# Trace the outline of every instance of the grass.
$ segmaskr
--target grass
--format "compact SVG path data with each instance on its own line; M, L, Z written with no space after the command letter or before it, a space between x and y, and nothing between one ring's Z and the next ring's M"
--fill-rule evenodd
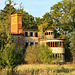
M29 65L25 64L27 65L21 65L16 67L15 70L15 71L22 72L26 70L30 70L28 71L33 70L39 70L37 69L42 70L51 70L52 72L52 70L58 73L55 75L75 75L75 64L70 64L58 65L50 64L52 65L46 64L27 64Z
M63 65L55 65L55 64L51 64L49 65L49 64L23 64L23 65L20 65L14 68L14 72L12 72L9 70L7 71L7 69L4 69L3 72L2 72L3 74L0 73L0 75L75 75L75 64L63 64ZM7 71L7 72L6 72Z

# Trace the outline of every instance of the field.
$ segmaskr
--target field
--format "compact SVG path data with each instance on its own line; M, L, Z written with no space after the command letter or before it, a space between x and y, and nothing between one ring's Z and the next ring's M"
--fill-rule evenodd
M75 64L70 64L58 65L50 64L52 65L46 64L32 64L26 65L22 64L24 65L20 65L16 67L15 66L13 73L9 71L8 73L7 71L6 75L75 75ZM4 72L4 71L3 70L3 72ZM1 75L1 74L0 73L0 75ZM3 74L2 73L2 75L3 75ZM4 74L4 75L5 75L5 74Z

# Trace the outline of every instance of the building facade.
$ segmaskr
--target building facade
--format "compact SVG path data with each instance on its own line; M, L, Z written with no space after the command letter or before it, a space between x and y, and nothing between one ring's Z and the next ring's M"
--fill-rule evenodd
M22 14L18 14L20 13L16 14L12 14L11 17L11 34L13 35L12 38L13 36L15 41L16 39L16 43L17 43L19 47L23 45L24 43L26 47L31 45L40 44L40 45L44 44L46 47L46 45L50 47L49 48L52 50L53 56L53 58L55 58L57 59L55 60L60 59L60 62L65 62L65 52L64 43L64 39L60 39L53 37L55 36L54 31L55 30L49 29L51 30L46 30L43 35L43 38L40 38L39 31L37 30L33 30L29 29L31 30L22 29Z

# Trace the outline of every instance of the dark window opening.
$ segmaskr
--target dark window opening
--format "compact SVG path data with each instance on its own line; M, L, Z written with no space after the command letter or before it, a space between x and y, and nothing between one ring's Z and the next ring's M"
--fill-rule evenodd
M52 46L52 41L51 43L51 48Z
M30 36L33 36L33 32L30 32Z
M46 36L46 33L45 34Z
M35 44L38 44L38 42L35 42Z
M53 43L53 48L54 46L54 41Z
M56 59L57 58L57 54L55 54Z
M52 31L51 34L52 36Z
M28 37L28 32L25 32L25 36Z
M54 55L53 53L53 57L54 59Z
M33 42L30 42L30 46L33 45Z
M45 43L50 47L50 42Z
M55 47L58 47L58 43L56 41L55 43Z
M38 37L38 33L36 31L35 36L36 37Z
M50 31L49 34L50 36Z
M28 46L28 42L26 42L26 48Z
M46 35L48 35L48 32L46 32Z

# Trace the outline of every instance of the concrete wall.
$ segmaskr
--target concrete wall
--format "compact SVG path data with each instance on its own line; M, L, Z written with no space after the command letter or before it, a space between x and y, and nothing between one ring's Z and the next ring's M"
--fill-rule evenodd
M65 48L63 47L49 47L51 48L53 53L65 53ZM40 40L40 45L44 44L46 47L47 44L45 43L50 42L65 42L62 40L58 40L54 39L56 40L52 39L54 40Z
M28 42L29 46L31 41L32 43L33 41L34 46L36 42L37 44L38 42L38 37L35 36L36 31L38 35L38 32L37 31L29 30L25 30L24 33L27 32L28 32L28 36L24 36L24 43ZM33 36L30 36L30 32L33 32Z
M52 53L65 53L65 49L61 47L50 47L52 51Z

